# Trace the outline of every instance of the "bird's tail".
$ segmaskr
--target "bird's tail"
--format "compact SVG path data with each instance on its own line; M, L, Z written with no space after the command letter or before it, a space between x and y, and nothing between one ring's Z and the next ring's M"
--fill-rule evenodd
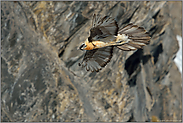
M123 45L117 46L117 47L123 50L129 51L130 50L135 50L141 48L146 45L149 44L150 40L151 36L150 38L148 31L147 33L146 30L142 27L138 27L138 26L131 23L129 24L118 31L118 34L123 35L121 34L126 35L127 39L128 37L127 43L121 44Z

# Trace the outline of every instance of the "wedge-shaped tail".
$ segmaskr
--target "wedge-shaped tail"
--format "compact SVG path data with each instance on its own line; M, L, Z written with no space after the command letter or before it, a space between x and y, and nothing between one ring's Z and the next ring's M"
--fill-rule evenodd
M125 34L128 38L127 43L122 44L124 45L116 46L120 49L128 51L133 50L135 50L141 48L146 45L149 44L150 38L148 31L147 33L146 31L143 27L139 27L136 25L134 25L131 23L129 24L118 31L118 35L119 33L120 35Z

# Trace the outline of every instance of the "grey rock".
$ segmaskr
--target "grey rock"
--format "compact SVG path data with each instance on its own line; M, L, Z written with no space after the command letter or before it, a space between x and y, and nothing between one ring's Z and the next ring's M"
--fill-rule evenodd
M61 2L23 2L1 2L1 84L1 122L61 122L89 122L96 121L101 122L150 121L181 121L182 117L182 113L181 76L173 60L178 49L178 43L176 39L176 35L181 35L181 2L149 2L145 1L141 2L107 1L97 2L92 1L84 2L75 1ZM114 49L113 57L106 67L99 72L89 72L77 65L83 58L84 52L76 49L80 43L84 41L89 35L89 31L91 27L91 21L93 13L98 13L102 15L109 15L117 20L120 28L131 22L144 27L150 34L152 38L149 45L136 51L120 51L118 48Z

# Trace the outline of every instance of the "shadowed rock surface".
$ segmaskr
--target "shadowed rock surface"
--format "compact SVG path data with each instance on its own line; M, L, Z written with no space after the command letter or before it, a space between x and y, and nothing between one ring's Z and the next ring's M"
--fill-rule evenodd
M182 2L145 2L115 2L111 1L97 2L45 2L1 2L1 99L1 121L6 122L33 122L76 121L80 122L95 121L119 122L130 121L181 121L182 117L182 95L181 75L173 60L179 48L175 35L182 35L181 14ZM91 27L91 21L93 13L98 13L102 15L109 15L117 20L120 28L131 22L145 28L150 34L152 38L149 45L137 51L122 51L116 48L114 50L113 57L106 67L99 72L88 72L84 69L78 66L85 53L77 49L79 43L84 41L89 35L89 31Z

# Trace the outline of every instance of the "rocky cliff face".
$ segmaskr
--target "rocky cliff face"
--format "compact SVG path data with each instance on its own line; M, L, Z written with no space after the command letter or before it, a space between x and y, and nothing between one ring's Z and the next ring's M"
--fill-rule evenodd
M39 122L43 121L47 122L60 121L76 121L80 122L95 121L119 122L128 121L181 121L182 117L182 94L181 76L173 60L179 47L176 39L176 35L181 35L182 30L181 19L181 2L116 2L110 1L106 2L45 2L1 2L1 84L1 121L19 121ZM89 35L89 31L91 27L91 21L93 13L98 13L102 15L109 15L115 18L121 27L131 22L145 28L150 34L152 38L149 45L140 50L134 51L120 51L118 48L114 49L113 57L110 63L98 73L94 72L88 72L77 65L83 58L84 52L77 50L79 43L84 41Z

